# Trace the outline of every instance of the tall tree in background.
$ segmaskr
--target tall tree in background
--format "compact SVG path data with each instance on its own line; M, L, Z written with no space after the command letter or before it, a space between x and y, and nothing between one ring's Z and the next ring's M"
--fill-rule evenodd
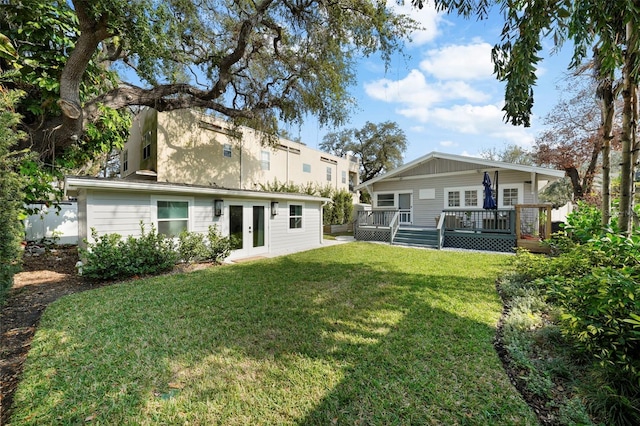
M329 133L324 137L320 147L323 151L340 156L350 153L360 159L360 178L363 183L383 173L393 169L403 164L403 155L407 147L406 137L404 133L395 122L388 121L378 124L368 122L360 129L349 129L338 132Z
M570 0L528 0L515 2L498 0L433 0L437 9L456 12L465 16L475 15L480 18L486 18L491 7L499 4L505 21L500 40L492 49L492 59L497 78L505 83L505 119L515 125L529 126L532 108L534 103L533 89L537 79L536 72L542 59L541 52L544 38L551 37L559 49L567 39L573 42L574 49L570 69L579 67L593 47L597 47L601 68L601 76L606 78L616 71L621 72L624 82L622 91L624 103L621 142L622 146L621 189L618 223L622 234L630 233L633 208L633 178L638 159L638 143L636 139L637 105L637 87L640 74L640 38L637 33L640 23L640 9L635 1L588 0L577 2ZM420 8L429 0L412 0L412 4Z
M523 147L513 144L508 144L501 150L495 148L485 149L480 152L480 157L489 160L506 162L514 164L529 165L536 165L534 157L532 153Z
M28 92L19 108L24 117L22 128L30 134L28 148L38 152L44 162L92 159L98 152L107 153L113 146L104 133L112 132L116 142L121 141L127 118L119 114L131 107L147 106L163 111L194 107L205 109L271 134L278 134L278 122L299 123L309 114L317 116L321 124L340 125L354 103L347 90L355 81L355 59L378 52L386 62L400 47L404 37L417 27L411 19L391 12L384 1L338 0L334 1L236 0L227 1L133 0L88 1L10 0L0 5L0 32L13 41L19 56L13 63L21 74L12 83ZM65 156L70 151L76 151L75 156Z
M551 166L565 171L572 184L574 200L593 199L593 183L600 164L599 160L603 145L603 138L601 132L602 113L601 106L595 96L595 84L591 79L582 84L576 79L580 77L573 77L568 83L567 92L571 92L571 87L578 87L569 99L562 99L545 118L544 123L549 128L536 137L534 157L537 164Z

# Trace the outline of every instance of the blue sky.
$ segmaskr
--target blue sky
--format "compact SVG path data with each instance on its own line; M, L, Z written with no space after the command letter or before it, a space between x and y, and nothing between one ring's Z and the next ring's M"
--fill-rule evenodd
M396 6L394 0L389 1L395 8L419 21L426 30L413 34L413 41L405 45L405 56L396 55L386 72L384 65L377 57L363 58L358 64L358 82L351 92L358 104L347 125L340 128L319 128L316 118L310 118L303 127L290 129L290 133L301 138L308 146L317 147L326 133L347 128L360 128L368 121L375 123L394 120L407 135L408 147L404 157L407 162L433 151L475 156L483 150L493 148L500 149L511 143L530 148L536 135L541 131L544 117L561 98L557 86L562 87L571 52L568 45L559 54L551 55L552 43L545 44L543 53L544 60L538 72L538 85L534 89L535 100L531 128L517 127L504 123L502 108L504 96L504 86L494 78L490 54L492 46L499 41L503 20L496 9L488 20L478 21L474 18L467 20L453 15L437 14L429 4L422 10Z

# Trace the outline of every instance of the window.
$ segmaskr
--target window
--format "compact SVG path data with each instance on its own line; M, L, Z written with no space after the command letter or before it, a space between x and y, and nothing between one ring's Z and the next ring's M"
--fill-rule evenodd
M448 192L447 201L448 199L447 206L450 207L460 207L460 192L458 191L450 191Z
M395 194L378 194L377 197L377 207L392 207L394 206Z
M342 184L346 184L347 178L347 172L343 170L341 173L341 180Z
M302 229L302 205L289 205L289 229Z
M518 202L518 188L507 188L503 189L503 195L502 204L505 206L515 206Z
M311 173L311 165L309 164L303 163L303 172L306 173Z
M149 159L151 156L151 130L149 130L144 134L143 139L143 160Z
M327 167L326 170L326 178L328 182L331 182L332 180L332 169L331 167Z
M176 237L183 231L188 231L189 211L189 203L186 201L169 201L157 200L157 230L158 234L162 234L171 237Z
M466 207L477 207L478 205L478 191L476 190L465 190L464 195L464 202Z
M223 157L231 158L232 156L232 152L231 145L229 144L224 144L223 147Z
M264 170L270 170L270 155L269 151L261 151L261 169Z
M128 150L126 150L123 152L122 163L122 168L123 172L128 170Z

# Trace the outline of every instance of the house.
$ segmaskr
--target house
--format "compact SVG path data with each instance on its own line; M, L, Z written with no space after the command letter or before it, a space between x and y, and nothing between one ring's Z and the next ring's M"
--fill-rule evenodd
M339 157L313 149L301 143L280 139L269 141L267 134L242 126L235 127L224 121L193 109L185 109L161 113L148 107L135 117L128 140L121 153L121 177L125 179L145 179L172 183L254 190L276 181L287 184L329 186L338 190L353 191L356 202L357 198L354 188L359 181L359 159L353 156ZM266 147L264 142L272 142Z
M77 198L79 242L92 241L91 230L95 229L98 235L117 233L123 236L139 236L141 231L140 223L144 224L147 232L153 225L159 233L175 237L183 230L206 233L210 225L216 226L222 235L231 237L233 244L230 259L273 254L282 254L320 247L323 241L322 226L322 206L331 199L298 194L265 192L242 189L226 189L209 186L159 182L147 180L106 179L66 176L65 181L66 195Z
M401 244L410 244L437 247L454 247L509 252L519 245L525 245L524 241L529 233L539 239L548 237L551 217L550 206L539 204L538 193L545 185L564 176L564 171L481 159L470 157L432 152L385 174L360 184L356 189L366 189L372 196L372 210L358 213L355 230L356 239L385 241ZM483 202L485 195L483 181L486 172L491 180L491 195L497 203L497 209L483 209Z

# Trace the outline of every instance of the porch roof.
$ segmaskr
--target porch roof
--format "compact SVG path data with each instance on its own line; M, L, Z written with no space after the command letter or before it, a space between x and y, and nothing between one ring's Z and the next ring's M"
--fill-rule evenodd
M432 152L428 154L401 166L385 174L376 177L358 185L355 189L361 189L377 182L392 178L422 164L439 159L460 162L476 165L478 171L483 171L488 169L495 170L512 170L530 173L535 173L544 179L555 180L565 176L565 171L542 167L530 166L504 162L488 160L479 158L450 154L436 152Z

